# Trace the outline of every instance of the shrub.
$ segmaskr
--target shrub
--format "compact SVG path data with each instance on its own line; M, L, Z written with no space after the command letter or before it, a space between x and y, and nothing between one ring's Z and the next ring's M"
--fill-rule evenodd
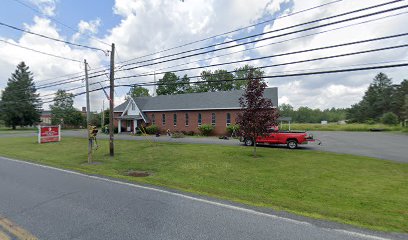
M373 125L377 122L375 120L370 118L371 119L366 120L365 123L371 125Z
M184 134L181 132L176 132L172 134L171 138L184 138Z
M382 123L389 125L394 125L398 124L398 116L395 114L391 112L386 112L388 113L385 113L381 119Z
M231 135L232 135L233 132L235 132L235 134L238 134L239 130L239 125L235 124L230 124L226 129L230 136Z
M196 133L193 131L181 131L182 134L183 132L183 134L188 136L192 136Z
M157 134L155 133L159 132L159 130L157 126L155 125L151 125L147 127L143 130L146 131L146 134Z
M204 124L200 126L199 125L198 129L202 135L207 136L209 136L214 129L215 128L211 125L207 124Z

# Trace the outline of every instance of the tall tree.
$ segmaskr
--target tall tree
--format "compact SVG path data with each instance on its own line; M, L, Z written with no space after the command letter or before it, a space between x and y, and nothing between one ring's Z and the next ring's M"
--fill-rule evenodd
M404 99L404 104L401 109L402 115L402 120L407 121L408 121L408 94L407 94Z
M263 96L266 87L266 83L262 81L259 77L254 77L253 72L254 71L250 71L248 75L248 82L246 86L244 94L239 98L239 102L242 110L238 115L237 122L239 124L241 133L246 137L252 140L254 146L254 150L253 152L255 158L256 156L256 141L257 137L267 133L268 129L272 126L277 124L277 120L278 114L274 108L271 100Z
M159 79L158 84L159 84L157 88L157 95L168 95L177 94L178 90L177 88L178 88L177 84L179 80L179 76L171 72L166 72L168 73L165 73L162 79Z
M405 101L405 97L408 96L408 79L406 79L402 81L401 84L394 86L394 91L391 97L391 111L397 115L400 120L404 120L403 115L403 108Z
M51 120L52 124L60 124L64 127L68 126L75 127L83 125L84 121L84 117L81 112L74 108L73 104L74 102L74 96L72 93L68 93L64 90L58 90L55 95L54 100L54 104L50 105L52 117Z
M365 93L362 100L357 104L353 105L351 109L348 112L348 118L353 121L358 122L363 122L370 119L378 121L382 116L385 113L390 111L392 104L392 100L393 88L391 79L387 75L383 73L378 73L375 77Z
M149 94L149 90L143 87L139 86L133 86L129 91L126 98L132 97L130 98L141 97L146 97L150 96Z
M247 79L250 71L253 71L254 77L261 77L264 75L264 71L263 71L258 68L254 68L254 67L250 65L246 65L242 67L240 67L235 69L234 75L234 79ZM233 82L234 88L235 89L244 89L247 81L237 80Z
M213 72L210 70L206 71L201 72L201 81L205 81L202 83L198 84L196 88L196 92L204 92L225 91L229 91L234 89L233 81L234 79L234 75L225 70L216 70Z
M7 85L1 96L0 109L0 116L4 121L6 126L16 129L16 126L31 126L39 121L40 117L41 107L39 96L36 92L36 88L33 79L32 74L29 70L29 68L23 61L17 67L15 71L8 80Z
M292 117L293 120L294 115L294 111L293 107L289 104L282 103L284 104L279 105L278 110L279 108L279 115L283 117Z

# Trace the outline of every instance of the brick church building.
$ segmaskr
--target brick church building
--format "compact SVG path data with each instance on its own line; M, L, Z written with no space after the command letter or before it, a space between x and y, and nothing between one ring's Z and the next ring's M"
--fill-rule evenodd
M141 97L130 99L121 104L114 109L114 119L115 127L121 126L117 132L136 132L137 127L144 126L155 125L163 132L169 129L171 132L192 131L199 133L198 127L204 124L211 124L214 128L213 135L221 135L226 133L226 127L231 124L235 124L237 115L240 111L239 98L243 95L244 90L235 90L231 91L223 91L185 94L171 95L161 95L153 97ZM278 107L278 93L277 88L266 88L263 96L271 99L274 107Z

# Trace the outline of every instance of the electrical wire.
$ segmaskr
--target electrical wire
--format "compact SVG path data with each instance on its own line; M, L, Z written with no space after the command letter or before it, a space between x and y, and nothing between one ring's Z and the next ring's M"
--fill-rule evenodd
M71 61L76 62L81 62L81 61L69 58L56 55L49 53L48 53L34 49L23 46L6 41L7 40L0 39L0 41L13 46L21 48L27 50L35 52L41 54L46 55L57 58Z
M367 39L356 41L339 44L326 46L315 48L301 50L290 52L288 52L261 57L234 61L225 62L216 64L212 64L204 66L187 68L172 70L171 72L175 72L195 70L205 68L226 65L240 63L272 58L285 56L297 54L310 52L323 50L341 47L372 42L401 37L408 36L408 32L404 33L375 38ZM164 74L167 72L157 72L153 73L129 76L128 77L116 78L115 80L127 78L132 77L140 77L156 75Z
M325 74L342 73L349 72L362 71L382 69L404 67L408 66L408 63L403 63L399 64L385 65L378 66L364 67L356 68L342 69L326 71L309 72L303 73L287 74L275 75L261 76L257 78L261 79L267 79L280 78L300 76L320 75ZM243 81L249 81L245 78L246 79L240 79L209 81L196 81L188 83L162 83L140 84L122 84L117 86L119 87L124 86L128 87L139 86L168 85L179 84L177 85L184 84L198 84L214 82L220 82ZM103 87L88 91L91 92L100 91L105 88L109 88L109 86ZM73 97L82 95L86 93L86 92L75 93ZM43 104L53 102L53 100L49 101L43 102Z
M302 26L311 24L316 23L327 20L352 14L359 12L368 10L403 1L405 0L396 0L393 1L376 5L347 12L319 19L297 24L282 28L269 31L232 40L203 47L198 48L180 52L159 57L127 64L122 65L123 67L158 60L191 52L201 50L226 44L259 36L263 35L282 31ZM359 19L376 15L388 12L399 10L408 7L408 5L404 5L402 6L396 7L367 14L336 21L307 28L269 37L257 39L241 43L234 44L229 46L219 48L199 53L197 54L204 54L212 52L219 51L235 47L249 44L267 40L288 35L311 30L323 27L341 23ZM193 56L196 56L197 53L177 58L176 60ZM165 61L161 61L155 64L166 62Z
M88 49L101 51L106 54L106 51L102 49L85 45L81 44L73 43L68 41L55 38L51 37L41 34L37 33L27 30L22 29L8 24L1 22L0 21L0 25L22 32L26 33L40 37L58 42L64 43L70 45L84 48Z
M302 38L325 33L341 29L346 28L357 25L380 20L391 17L393 17L408 13L408 12L401 12L403 13L399 13L382 17L361 22L357 23L354 23L349 25L323 31L306 35L289 39L260 46L254 47L250 49L242 50L246 51L267 46L286 42ZM95 77L101 76L104 74L91 75L93 74L107 71L110 69L106 69L98 71L91 73L90 74L90 78ZM136 68L124 69L121 67L118 68L120 69L115 72L130 70ZM154 65L159 63L154 63L152 64L142 65L144 66L149 66ZM238 53L236 52L232 53L230 53L222 55L220 56L232 55L230 54ZM185 64L179 64L171 67L175 67L181 65L187 65ZM69 81L66 83L70 83L75 81ZM209 59L216 58L214 57L210 57L212 58L207 58ZM78 79L77 81L84 80L82 79ZM241 52L243 51L239 51L237 52ZM196 55L200 55L202 54L198 54ZM60 81L63 82L64 80Z
M77 31L77 30L70 26L64 23L57 19L50 16L48 16L43 13L39 11L33 7L19 0L12 0L27 8L37 13L42 15L42 16L47 18L54 22L67 28L68 29L72 30L71 31L76 33ZM87 34L90 38L95 40L103 44L110 46L111 45L107 43L102 41L99 39L89 34Z
M145 55L130 59L119 63L123 63L135 60L165 52L176 49L191 45L197 43L205 41L227 35L260 25L277 20L285 18L292 16L312 10L326 6L343 1L344 0L335 0L337 1L333 1L302 10L285 15L260 22L233 30L222 33L191 42L177 46L166 49L160 51Z

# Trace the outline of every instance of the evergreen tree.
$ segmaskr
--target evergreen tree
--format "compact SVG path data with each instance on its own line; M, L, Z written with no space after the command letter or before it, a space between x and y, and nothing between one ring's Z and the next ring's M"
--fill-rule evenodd
M391 97L392 101L391 104L391 108L392 112L396 114L400 120L404 120L404 112L403 107L405 103L405 99L408 94L408 80L406 79L401 82L401 84L397 85L394 87L394 91Z
M1 96L0 113L1 118L3 119L6 126L16 129L16 126L31 126L39 122L40 118L41 106L39 96L36 92L36 88L33 79L32 74L29 70L29 67L23 62L21 62L13 74L8 80L7 85Z
M352 106L347 115L350 120L354 122L363 122L368 120L372 120L379 121L383 114L391 110L392 102L393 88L391 79L384 73L380 73L375 76L372 83L369 86L363 98L359 103Z

